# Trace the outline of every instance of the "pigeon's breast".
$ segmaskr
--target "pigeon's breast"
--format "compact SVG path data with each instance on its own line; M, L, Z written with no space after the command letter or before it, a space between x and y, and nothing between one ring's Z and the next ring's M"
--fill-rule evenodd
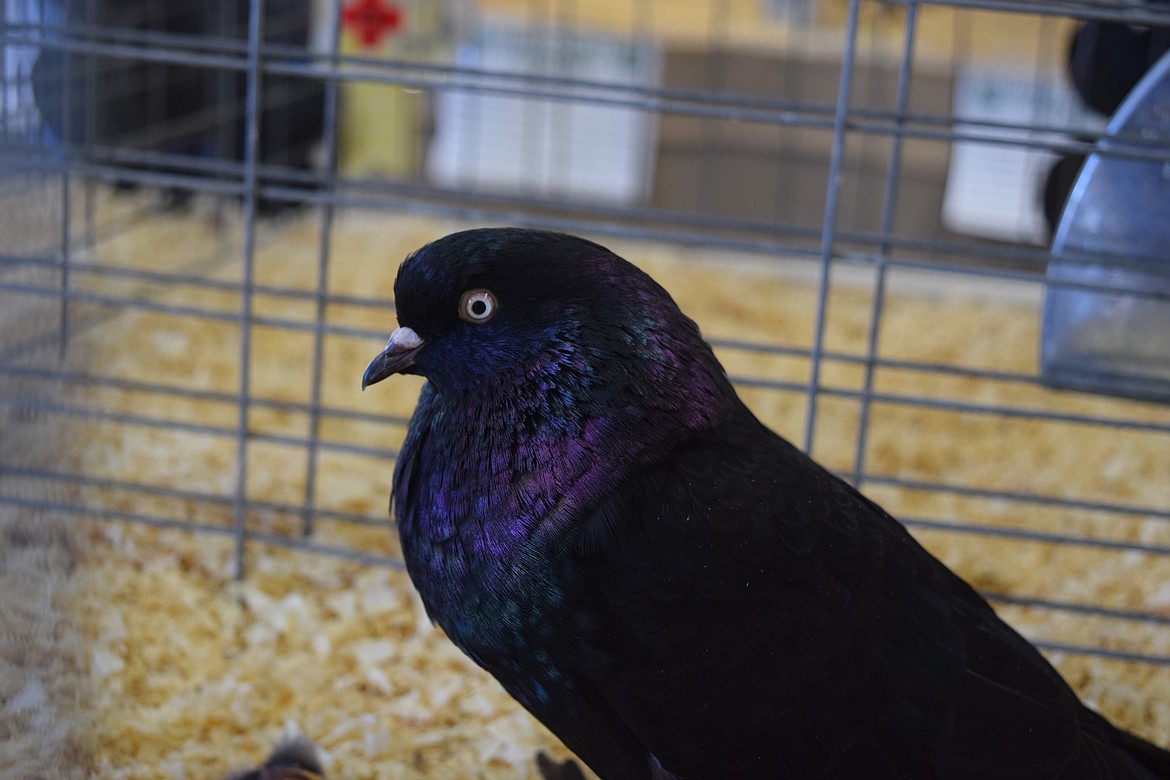
M451 409L435 393L424 391L396 466L394 493L398 526L407 568L431 616L472 656L474 645L504 642L505 636L520 637L558 606L560 571L576 538L578 518L593 507L612 483L613 459L600 456L593 443L609 438L600 421L586 421L578 425L552 425L530 418L503 420L480 409Z

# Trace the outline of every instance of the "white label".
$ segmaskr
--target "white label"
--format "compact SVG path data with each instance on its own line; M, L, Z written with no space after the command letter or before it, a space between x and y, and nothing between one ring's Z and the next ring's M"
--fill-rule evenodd
M535 196L548 196L628 204L645 199L652 172L655 113L627 106L445 89L435 95L436 131L428 153L427 170L432 180L440 185ZM456 64L497 73L538 75L625 86L656 86L660 80L662 53L644 42L571 30L531 32L496 22L481 27L475 40L457 48ZM489 80L484 83L522 90L550 91L569 98L588 96L638 102L638 97L627 92L535 82Z
M1049 150L1003 143L960 141L953 145L942 210L943 224L952 231L1001 240L1042 244L1048 241L1042 206L1042 190L1049 168L1058 156ZM1107 121L1085 109L1061 71L1038 72L985 64L962 66L956 77L953 114L959 119L969 119L1017 125L1061 127L1073 132L1097 133L1104 129ZM1067 135L1014 128L986 128L959 123L955 132L1017 143L1068 139Z

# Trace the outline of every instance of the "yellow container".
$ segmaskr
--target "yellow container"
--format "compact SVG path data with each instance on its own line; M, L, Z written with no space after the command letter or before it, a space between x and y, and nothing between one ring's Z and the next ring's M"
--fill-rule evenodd
M426 102L421 91L408 85L347 80L341 84L339 100L338 161L340 172L347 176L384 176L394 178L409 178L417 175L421 168L424 120ZM340 54L395 61L432 63L439 61L442 54L450 50L449 42L443 40L444 3L424 0L409 2L390 0L349 0L334 11L341 14ZM395 70L386 70L387 75L396 76Z

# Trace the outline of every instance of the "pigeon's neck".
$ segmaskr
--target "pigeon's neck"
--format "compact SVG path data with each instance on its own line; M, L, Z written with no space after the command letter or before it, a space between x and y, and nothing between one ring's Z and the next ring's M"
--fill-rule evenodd
M517 394L507 403L502 397L473 405L450 403L429 385L424 388L396 473L395 500L400 537L407 567L431 617L473 658L499 648L517 648L560 598L558 574L575 540L574 523L598 501L625 466L613 458L607 443L615 438L614 422L608 418L583 419L567 408L549 416L551 401L537 402Z
M433 542L454 541L460 548L461 559L505 561L533 544L554 545L568 535L573 521L602 498L612 480L622 477L651 447L662 446L669 428L652 424L630 404L600 411L580 403L555 382L512 388L507 392L484 392L473 398L443 396L430 385L424 387L401 458L401 477L394 488L403 532Z
M522 594L530 605L555 599L559 568L576 541L579 524L628 473L662 456L696 430L710 423L735 397L717 364L701 378L711 386L672 386L669 380L693 379L692 375L664 376L667 366L684 366L689 372L702 362L691 357L635 361L619 366L569 352L550 357L549 365L531 370L522 381L503 387L487 387L476 393L442 393L430 384L424 387L399 463L394 491L404 557L429 609L449 633L459 633L452 616L461 615L464 624L486 620ZM485 582L494 583L490 593L466 591Z

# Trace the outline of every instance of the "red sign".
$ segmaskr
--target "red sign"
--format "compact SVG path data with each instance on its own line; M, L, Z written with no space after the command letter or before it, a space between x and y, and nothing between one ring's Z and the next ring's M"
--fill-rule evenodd
M381 0L353 0L341 9L341 21L344 27L352 31L365 47L373 49L385 35L392 34L401 26L403 14L396 5L385 3Z

